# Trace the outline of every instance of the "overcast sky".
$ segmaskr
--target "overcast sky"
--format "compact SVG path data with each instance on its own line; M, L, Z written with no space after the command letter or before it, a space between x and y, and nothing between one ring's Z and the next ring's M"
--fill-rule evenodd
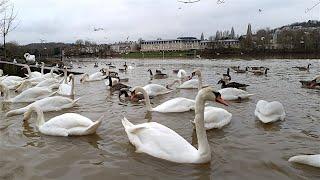
M185 4L172 0L64 0L12 0L18 15L19 26L14 32L10 33L8 39L23 44L34 42L40 42L40 39L44 39L49 42L74 42L78 39L90 40L102 43L109 43L117 41L125 41L127 37L134 41L141 37L146 40L160 38L165 39L174 38L181 36L194 36L200 38L202 31L207 39L209 35L214 35L217 30L230 30L233 25L237 34L241 34L246 32L247 24L251 23L254 31L260 28L270 27L272 28L295 22L305 21L311 19L319 20L320 16L320 6L306 14L305 9L313 6L318 0L225 0L225 4L217 4L215 0L201 0L200 2L191 4ZM104 28L104 31L93 32L94 27L99 28ZM263 12L258 12L260 8Z

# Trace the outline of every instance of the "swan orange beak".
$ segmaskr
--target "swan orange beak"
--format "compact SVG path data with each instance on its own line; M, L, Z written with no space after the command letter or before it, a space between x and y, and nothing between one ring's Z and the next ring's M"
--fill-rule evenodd
M217 102L226 106L229 106L227 102L220 97L222 96L220 96L215 99L216 101Z

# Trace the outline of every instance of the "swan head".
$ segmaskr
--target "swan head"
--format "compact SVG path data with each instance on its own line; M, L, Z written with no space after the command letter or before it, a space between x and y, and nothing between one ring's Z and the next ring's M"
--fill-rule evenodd
M197 69L193 71L191 77L198 76L200 77L201 76L201 72L200 69Z
M74 76L75 75L71 74L67 77L69 78L69 82L72 82L70 81L74 80Z
M218 103L222 104L226 106L228 106L228 103L224 100L222 98L220 93L212 87L209 86L209 87L201 89L198 94L201 98L205 100L214 101Z
M84 83L89 76L88 74L84 74L82 78L80 79L80 83Z

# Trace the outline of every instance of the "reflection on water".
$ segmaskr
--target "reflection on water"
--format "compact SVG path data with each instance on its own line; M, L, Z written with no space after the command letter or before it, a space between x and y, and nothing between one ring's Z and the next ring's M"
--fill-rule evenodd
M0 135L0 179L107 179L152 179L273 179L319 179L320 173L316 168L287 163L288 158L297 154L320 154L320 129L320 90L302 89L298 80L309 80L319 74L320 60L254 60L250 61L240 60L125 60L115 59L111 60L99 60L99 68L105 67L105 64L110 62L121 68L125 61L136 68L125 73L119 73L121 78L129 78L129 82L125 83L133 87L137 85L143 86L149 83L155 83L163 85L169 84L177 76L172 73L172 69L183 68L189 73L196 68L202 69L204 82L220 88L217 83L221 74L225 73L228 66L265 66L269 68L268 76L256 76L249 74L236 74L231 71L232 81L248 84L247 91L256 95L249 100L230 103L230 106L224 108L233 114L232 122L221 130L209 130L207 134L212 153L212 159L211 163L200 165L178 164L157 159L144 154L136 153L134 147L130 145L121 123L121 119L125 116L134 124L148 122L157 122L169 127L175 131L197 148L197 142L196 132L190 122L194 117L194 112L163 114L155 112L147 112L144 104L133 103L118 99L118 92L110 92L103 81L79 84L80 77L76 76L76 98L82 97L77 106L71 109L58 112L45 113L46 120L69 111L81 114L95 120L104 115L103 123L95 135L79 137L56 137L46 136L39 133L33 120L28 122L22 122L23 116L5 118L4 114L10 110L25 106L25 104L16 104L0 103L1 108ZM255 103L261 99L270 101L277 100L282 102L286 110L287 117L284 121L266 125L257 120L254 116ZM175 97L183 97L194 99L197 94L197 90L174 90L172 93L151 99L152 105L155 106ZM150 67L154 72L157 68L169 75L168 79L161 80L155 79L151 80L147 71ZM77 70L90 73L97 72L93 67L94 63L79 63L82 68ZM312 65L310 72L300 72L290 67L295 66L304 66L310 62ZM223 107L218 104L209 102L212 106Z

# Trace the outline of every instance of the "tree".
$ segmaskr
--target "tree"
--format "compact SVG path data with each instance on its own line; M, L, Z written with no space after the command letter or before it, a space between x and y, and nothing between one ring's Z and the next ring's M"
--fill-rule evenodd
M12 4L7 4L10 3L6 0L5 1L1 1L0 6L4 9L0 9L4 11L2 11L3 16L1 20L0 27L1 30L0 30L3 37L3 44L4 54L4 58L6 58L6 38L8 34L12 31L17 28L18 24L15 25L14 23L17 16L17 13L14 12L14 5Z
M230 35L230 38L233 39L235 38L235 32L233 27L232 27Z
M80 39L79 39L77 40L76 40L75 44L80 46L84 45L84 40Z

